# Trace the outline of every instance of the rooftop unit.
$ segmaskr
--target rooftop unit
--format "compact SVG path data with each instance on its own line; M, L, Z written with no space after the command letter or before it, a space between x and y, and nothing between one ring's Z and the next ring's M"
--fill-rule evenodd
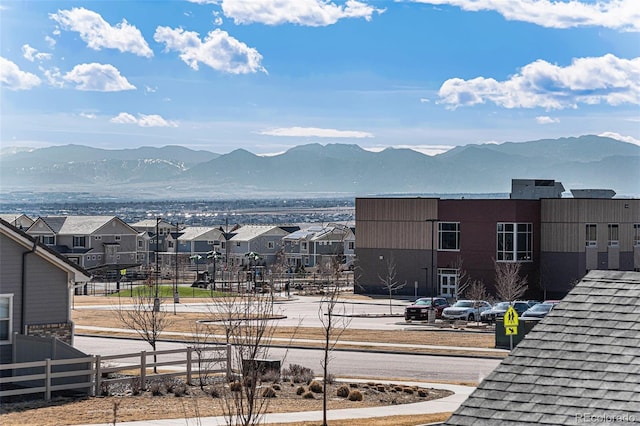
M565 188L561 183L551 179L512 179L512 187L510 197L512 199L525 199L532 200L544 198L561 198Z
M608 189L571 189L570 191L574 199L575 198L590 198L605 199L609 199L613 198L616 194L614 190Z

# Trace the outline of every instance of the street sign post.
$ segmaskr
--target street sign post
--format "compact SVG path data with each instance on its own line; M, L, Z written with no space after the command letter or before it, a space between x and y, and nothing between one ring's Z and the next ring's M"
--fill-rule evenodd
M505 329L506 335L510 335L510 350L514 349L513 348L513 336L518 334L519 317L513 306L509 306L509 307L505 313L503 321Z

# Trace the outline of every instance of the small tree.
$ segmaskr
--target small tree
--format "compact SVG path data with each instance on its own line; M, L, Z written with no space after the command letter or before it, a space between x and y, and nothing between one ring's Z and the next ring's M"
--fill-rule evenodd
M495 270L495 282L496 294L500 300L511 302L518 299L524 295L528 287L527 280L520 275L521 265L519 262L498 262L494 260Z
M394 314L393 313L392 306L392 297L393 293L398 291L406 286L406 281L402 282L397 282L397 266L393 256L385 260L385 266L384 275L377 275L382 283L383 287L388 291L389 299L389 303L390 315Z
M161 306L155 306L155 298L150 287L138 288L131 307L120 304L114 311L119 321L125 326L133 330L156 351L157 347L157 343L162 333L172 322L166 311L162 310L162 299L157 299ZM157 357L154 353L154 364L157 363ZM157 372L157 367L154 365L154 372Z
M323 345L323 357L321 364L323 371L323 420L322 425L327 426L327 402L328 366L331 358L331 354L343 333L348 327L350 323L350 318L346 316L344 305L340 305L339 292L339 286L335 282L334 285L328 289L321 300L318 312L319 317L322 327L324 340Z
M459 295L465 294L467 289L471 282L470 278L468 276L467 271L463 267L463 260L461 256L458 256L453 264L453 268L455 269L456 273L456 289L455 298L458 299Z

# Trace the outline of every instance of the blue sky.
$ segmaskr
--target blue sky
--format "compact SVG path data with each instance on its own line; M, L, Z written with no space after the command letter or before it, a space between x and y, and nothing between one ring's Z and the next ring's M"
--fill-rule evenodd
M241 147L257 154L274 154L305 143L352 143L371 150L406 146L431 155L458 145L600 134L640 144L640 0L578 1L522 0L418 0L414 1L324 0L284 0L104 1L0 1L0 141L2 148L81 144L107 149L178 145L225 154Z

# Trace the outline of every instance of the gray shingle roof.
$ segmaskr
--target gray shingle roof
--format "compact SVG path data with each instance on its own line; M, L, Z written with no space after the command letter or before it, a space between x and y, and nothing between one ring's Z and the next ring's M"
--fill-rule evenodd
M450 425L542 424L571 425L587 422L581 417L587 413L597 416L630 416L640 423L640 272L591 271L518 345L512 352L477 388L445 424Z

